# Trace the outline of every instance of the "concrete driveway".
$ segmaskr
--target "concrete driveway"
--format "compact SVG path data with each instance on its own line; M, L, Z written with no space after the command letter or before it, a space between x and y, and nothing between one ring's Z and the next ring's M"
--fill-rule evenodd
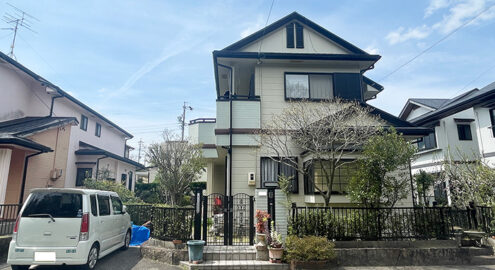
M96 270L112 270L114 269L125 270L180 270L181 268L164 264L144 258L141 258L140 251L138 247L132 247L125 251L117 251L110 254L98 261L97 265ZM45 266L33 266L29 269L44 270L52 269L55 270L61 270L78 269L78 267L60 266L61 267ZM10 270L11 268L5 264L3 268L0 263L0 270Z

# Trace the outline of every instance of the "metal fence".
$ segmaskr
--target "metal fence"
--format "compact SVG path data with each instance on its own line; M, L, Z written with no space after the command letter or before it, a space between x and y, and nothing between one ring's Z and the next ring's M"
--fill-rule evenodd
M182 240L184 241L192 239L192 236L195 210L192 208L160 207L149 205L126 205L127 211L131 217L131 221L137 225L141 225L151 220L151 236L154 238L164 240Z
M452 236L456 226L465 229L475 229L488 232L493 215L492 209L487 207L480 207L473 210L459 210L446 207L409 207L387 208L362 208L340 207L297 207L294 203L290 211L289 226L289 233L301 236L308 235L326 236L330 240L380 240L433 239L446 239Z
M16 204L0 204L0 236L12 234L15 224L18 213L22 205Z

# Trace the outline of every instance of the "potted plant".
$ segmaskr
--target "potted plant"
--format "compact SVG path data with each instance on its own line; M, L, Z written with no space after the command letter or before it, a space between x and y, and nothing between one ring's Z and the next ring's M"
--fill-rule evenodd
M292 270L299 269L328 269L328 264L335 259L334 243L330 241L325 237L309 236L305 236L301 238L293 235L287 237L286 241L285 241L286 259L290 262Z
M263 261L268 261L269 258L267 246L266 239L268 228L267 229L268 220L270 216L266 211L263 211L258 209L255 216L257 221L256 224L256 232L258 243L255 245L256 249L256 260Z
M258 242L262 242L264 245L266 242L266 238L268 230L268 220L270 216L267 211L263 211L258 209L255 216L257 221L256 226L256 233L258 241Z
M283 247L282 238L281 234L276 231L275 226L273 220L272 222L272 227L271 225L272 230L268 238L268 246L270 262L275 263L280 263L282 262L283 252L284 251Z

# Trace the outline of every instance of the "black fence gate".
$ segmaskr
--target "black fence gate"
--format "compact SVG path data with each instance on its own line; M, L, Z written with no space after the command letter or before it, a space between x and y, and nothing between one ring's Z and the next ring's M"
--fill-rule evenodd
M205 240L207 245L252 245L254 240L254 197L244 193L240 193L233 196L227 196L218 193L214 193L207 196L203 196L202 219L202 239Z

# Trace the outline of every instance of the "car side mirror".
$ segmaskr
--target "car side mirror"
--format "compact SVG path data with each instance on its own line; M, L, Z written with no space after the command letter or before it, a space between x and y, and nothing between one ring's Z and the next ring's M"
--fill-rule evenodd
M125 205L124 205L122 209L122 214L125 214L127 211L127 209Z

